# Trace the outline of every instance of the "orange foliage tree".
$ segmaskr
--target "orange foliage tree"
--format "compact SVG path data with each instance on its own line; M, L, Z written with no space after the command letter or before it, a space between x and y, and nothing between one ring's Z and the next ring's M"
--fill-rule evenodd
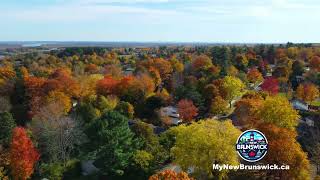
M10 148L10 161L11 171L14 178L14 179L19 180L25 180L29 178L32 174L34 170L34 166L37 161L38 161L40 156L38 152L35 148L32 142L28 136L26 131L24 128L20 127L16 127L13 131L12 140Z
M32 113L37 112L41 106L42 104L42 98L43 98L45 94L42 89L43 86L47 79L35 77L26 77L24 80L24 84L26 88L26 91L27 95L30 99L29 106Z
M50 75L49 79L53 79L58 80L61 84L63 88L62 91L66 94L71 97L78 97L80 93L80 86L78 82L77 84L77 81L73 79L70 69L61 68L56 70Z
M298 98L303 100L307 102L311 102L315 100L315 99L319 97L319 90L317 86L313 84L309 83L305 84L300 84L297 89L296 93Z
M193 118L198 115L198 109L193 103L191 100L183 99L179 101L178 106L178 110L179 114L183 121L188 122L192 121Z
M268 152L263 160L265 163L272 164L283 164L291 166L289 170L279 171L269 171L267 175L273 177L273 178L278 177L281 179L310 179L310 166L309 162L307 158L307 154L302 151L300 144L296 140L297 134L294 130L290 130L286 128L281 128L276 126L272 124L260 124L258 128L260 131L264 133L268 140Z
M171 170L165 170L163 171L153 175L150 178L149 176L149 180L194 180L194 179L188 176L188 174L182 171L183 172L176 173L175 171Z
M320 70L320 57L319 56L316 56L312 57L312 58L309 63L310 63L310 65L311 69L319 72Z
M150 59L146 61L140 62L138 65L138 66L143 67L147 68L145 69L150 69L152 67L158 70L159 73L162 80L164 80L168 79L173 71L173 68L170 62L170 61L162 59L163 58L153 58L155 59Z
M257 95L250 95L246 96L246 94L242 99L236 102L235 107L234 113L235 113L237 121L238 121L239 125L250 128L255 127L255 126L258 122L257 117L256 119L256 114L258 110L263 104L263 98Z
M93 64L90 64L86 65L84 72L85 70L86 73L93 74L98 73L99 70L97 65Z
M248 77L249 82L256 83L263 80L262 74L255 68L251 69L250 69L247 74L247 79Z
M115 79L111 76L108 76L104 77L104 79L102 79L97 82L96 89L97 93L105 96L112 94L114 94L116 93L116 89L119 83L119 80Z
M15 70L10 67L1 67L0 70L0 78L3 79L11 79L15 77L16 75Z
M212 61L209 57L205 55L203 55L199 56L195 57L195 58L192 62L192 68L196 71L201 70L205 70L209 68L213 65L212 62Z

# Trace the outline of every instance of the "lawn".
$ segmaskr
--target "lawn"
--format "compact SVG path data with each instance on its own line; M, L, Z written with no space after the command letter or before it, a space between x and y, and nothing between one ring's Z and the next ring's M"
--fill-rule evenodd
M310 103L311 105L316 106L320 106L320 101L318 100L319 101L314 101Z

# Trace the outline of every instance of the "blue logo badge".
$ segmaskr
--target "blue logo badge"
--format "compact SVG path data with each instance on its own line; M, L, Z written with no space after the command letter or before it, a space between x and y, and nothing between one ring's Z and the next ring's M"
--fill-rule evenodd
M257 130L247 130L240 135L237 141L236 148L237 151L241 158L249 162L256 162L260 160L266 155L268 148L268 143L266 138L263 133Z

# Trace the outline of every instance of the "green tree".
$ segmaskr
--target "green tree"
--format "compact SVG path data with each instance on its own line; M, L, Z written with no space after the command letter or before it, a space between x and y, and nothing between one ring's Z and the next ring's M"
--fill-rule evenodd
M169 154L160 144L158 136L155 134L153 128L148 124L141 121L139 121L132 125L132 130L136 135L138 138L142 140L142 144L143 150L144 150L153 155L154 159L154 165L152 166L156 166L161 164L166 160L168 159Z
M91 122L86 130L86 133L90 141L87 147L89 151L88 157L91 157L94 161L94 165L101 170L101 173L109 177L122 176L124 173L126 168L130 163L130 161L138 147L139 143L137 139L134 138L134 135L129 128L128 122L128 118L115 111L109 111L103 115L100 119L95 120Z
M129 118L130 119L132 119L134 116L134 109L133 105L128 102L124 102L122 101L117 105L118 106L114 109L119 112L123 115Z
M222 122L209 119L211 120L203 120L192 124L187 126L183 125L173 128L168 131L173 131L176 136L176 140L175 144L171 150L172 155L174 159L174 163L178 164L185 172L188 168L193 167L194 169L195 176L198 176L205 173L208 177L217 176L221 178L225 176L227 172L226 171L212 172L212 163L219 164L227 164L234 165L238 164L238 156L234 146L237 139L241 132L236 128L232 125L231 121L224 121Z
M4 113L0 113L0 144L5 144L7 145L10 141L10 140L12 133L13 128L16 126L15 121L10 113L6 112L2 112Z

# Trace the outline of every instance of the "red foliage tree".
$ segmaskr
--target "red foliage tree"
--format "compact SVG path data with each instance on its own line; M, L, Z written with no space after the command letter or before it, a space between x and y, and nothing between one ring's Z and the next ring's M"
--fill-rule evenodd
M279 90L279 83L277 79L272 77L268 78L267 77L261 86L261 88L262 90L267 92L273 95L277 94Z
M27 94L30 97L38 96L43 95L42 87L46 81L46 79L37 77L27 77L26 79L25 77L24 84L26 88Z
M38 152L35 148L32 142L28 136L26 130L21 127L17 127L13 129L12 140L10 148L10 164L12 172L14 179L19 180L25 180L29 178L32 174L34 170L34 166L37 161L38 161L40 156Z
M97 93L105 96L112 94L115 94L117 89L117 87L119 83L119 81L110 76L106 76L105 78L104 76L104 79L99 80L97 83L96 87Z
M179 101L178 106L178 111L180 116L184 121L188 122L192 121L193 118L198 115L198 110L196 106L194 106L193 102L191 100L183 99Z

